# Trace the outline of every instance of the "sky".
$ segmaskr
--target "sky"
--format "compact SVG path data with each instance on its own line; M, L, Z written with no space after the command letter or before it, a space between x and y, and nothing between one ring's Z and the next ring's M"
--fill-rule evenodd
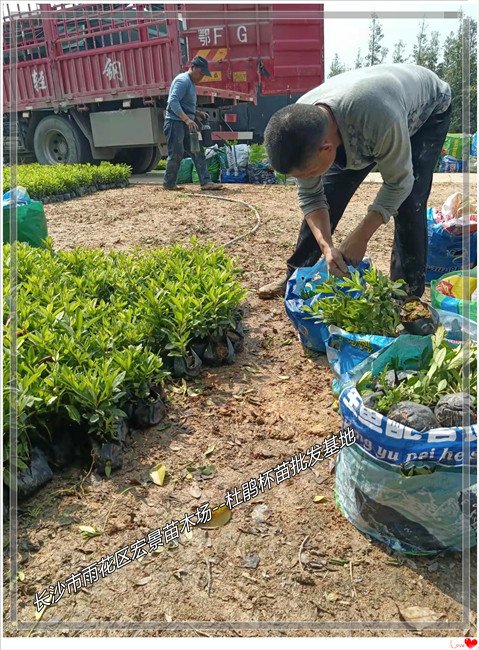
M332 2L324 1L324 12L344 12L344 17L336 18L325 17L324 31L325 35L325 72L327 76L334 54L338 54L341 62L348 67L353 67L359 47L364 57L368 47L370 18L347 18L347 11L359 11L368 13L403 12L412 11L422 13L433 12L454 12L462 10L465 15L477 19L478 3L469 1L453 2L445 0L437 0L433 2L423 2L419 0L412 2L397 2L393 0L386 0L374 2L336 0ZM412 49L418 32L421 18L379 18L384 34L382 45L389 50L386 61L392 61L392 51L396 42L402 40L406 43L405 54L412 54ZM457 30L458 19L429 18L426 14L427 35L438 30L441 46L449 32Z
M420 0L401 1L389 0L366 1L362 0L340 0L328 1L323 2L325 12L340 12L344 17L325 17L325 73L327 77L333 56L337 53L342 63L353 68L359 47L364 57L368 46L370 13L393 12L397 13L411 11L420 13L435 12L457 12L462 9L465 15L477 19L478 0L464 0L458 3L447 0L424 1ZM385 35L381 44L389 50L386 61L391 61L394 44L400 39L406 43L405 55L411 54L421 19L416 17L402 18L383 18L379 18ZM427 35L434 31L439 31L441 46L450 31L457 31L458 19L430 18L426 15ZM347 16L350 11L365 12L365 18L352 18ZM28 2L18 2L21 8L26 9Z

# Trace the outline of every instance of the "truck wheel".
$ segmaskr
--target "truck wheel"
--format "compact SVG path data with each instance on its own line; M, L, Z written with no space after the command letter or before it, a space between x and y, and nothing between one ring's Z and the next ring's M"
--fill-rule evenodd
M159 147L154 147L152 158L148 167L145 172L148 172L154 170L157 166L161 158L161 151Z
M143 174L152 169L152 165L157 154L158 147L150 146L146 147L141 147L129 149L125 149L118 154L115 159L115 162L120 162L125 163L131 166L133 174Z
M71 164L91 162L91 152L88 142L74 122L63 117L55 115L49 115L41 120L37 126L34 135L34 151L38 162L42 164Z

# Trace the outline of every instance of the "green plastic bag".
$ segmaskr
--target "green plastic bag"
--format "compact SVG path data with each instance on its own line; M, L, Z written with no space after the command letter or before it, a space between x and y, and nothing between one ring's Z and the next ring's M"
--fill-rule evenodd
M17 206L17 235L16 239L21 242L25 242L34 247L45 248L44 240L48 235L47 224L42 201L31 201L29 204ZM15 219L15 206L3 206L3 243L11 243L10 232L11 219Z
M476 533L473 522L468 519L463 511L465 500L475 498L477 476L476 469L471 467L470 476L472 485L467 491L462 488L462 467L450 467L439 465L428 467L425 462L422 475L419 462L414 472L408 477L399 467L372 458L357 445L342 448L336 463L336 504L343 515L362 532L384 543L397 552L409 555L433 555L443 551L462 551L462 524L464 520L471 523L471 546L475 545ZM470 509L473 516L474 501Z
M445 140L443 147L447 154L452 156L457 159L462 159L463 137L462 133L448 133ZM467 141L469 148L472 140L472 136L466 136L466 140Z
M215 155L206 159L208 171L210 175L213 182L217 182L219 179L221 166L220 165L220 160L218 155ZM199 177L196 169L193 165L192 174L192 183L199 183Z
M191 158L184 158L181 162L179 170L177 176L176 183L179 184L192 183L192 178L193 162Z
M431 303L433 307L437 308L464 316L466 312L471 320L477 322L477 301L470 299L477 288L477 268L465 271L456 270L446 274L435 280L431 281ZM468 294L463 296L462 292L465 285Z
M226 146L224 147L220 147L218 150L218 157L220 165L220 170L223 169L227 169L228 167L227 152L227 148Z

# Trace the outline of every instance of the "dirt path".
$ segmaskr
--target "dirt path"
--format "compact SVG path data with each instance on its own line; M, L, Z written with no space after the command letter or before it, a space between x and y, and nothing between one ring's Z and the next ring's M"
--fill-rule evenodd
M37 496L22 506L19 518L19 567L25 578L18 582L18 619L34 628L34 593L146 535L151 530L191 512L204 501L221 502L226 489L238 486L340 429L340 419L332 408L331 375L324 358L305 355L285 314L281 300L262 303L255 294L257 287L282 271L295 239L300 219L293 187L247 187L225 189L225 195L251 202L260 209L262 225L256 234L231 248L242 270L242 281L251 291L246 303L246 347L234 366L205 370L197 381L187 386L178 381L169 393L168 421L146 432L135 433L122 469L103 482L77 468L58 476ZM374 627L374 620L399 624L398 606L426 606L451 623L462 621L460 554L413 560L391 556L384 546L369 541L340 515L333 500L334 478L329 465L323 462L316 473L308 471L235 509L231 523L215 531L193 530L191 539L183 539L179 546L125 566L74 596L65 595L56 606L48 609L34 635L209 635L216 636L298 635L319 636L404 635L404 631L347 632L348 622ZM49 231L58 247L67 249L79 246L114 248L155 247L188 240L192 235L222 243L251 228L255 217L243 206L164 193L159 187L136 186L46 206ZM378 190L378 185L363 185L352 202L336 234L339 242L361 217ZM369 247L374 264L387 272L393 231L392 224L380 230ZM151 466L163 462L170 476L163 487L142 484ZM215 477L199 482L187 479L187 466L215 465ZM245 630L248 621L290 623L290 631ZM434 636L475 635L475 627L458 623L457 631L412 633ZM200 631L198 622L235 622L228 632ZM82 523L105 531L85 544L77 530ZM433 188L430 204L439 206L452 190L446 184ZM321 569L313 572L299 565L299 550L304 543L302 560L317 559L327 562ZM191 621L180 633L162 629L170 622ZM327 563L332 558L348 560L344 565ZM125 629L107 630L120 621ZM39 629L44 622L53 626L47 632ZM325 497L319 504L312 501L317 494ZM6 600L5 612L8 619L11 605Z

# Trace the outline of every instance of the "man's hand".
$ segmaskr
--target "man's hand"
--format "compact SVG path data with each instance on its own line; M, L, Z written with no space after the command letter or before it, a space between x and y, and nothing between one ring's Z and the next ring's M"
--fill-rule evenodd
M328 247L323 250L324 256L327 263L328 270L331 275L342 278L348 275L349 273L346 263L341 252L336 248L332 247Z
M366 252L368 240L362 236L360 231L355 230L347 236L340 246L340 251L345 261L350 265L356 267L363 259Z
M194 120L187 118L185 121L185 123L188 127L190 131L197 131L198 129L198 127Z
M372 236L383 222L381 214L374 212L369 212L363 220L346 238L340 246L340 251L345 261L349 264L355 267L362 261L366 252L368 243Z

